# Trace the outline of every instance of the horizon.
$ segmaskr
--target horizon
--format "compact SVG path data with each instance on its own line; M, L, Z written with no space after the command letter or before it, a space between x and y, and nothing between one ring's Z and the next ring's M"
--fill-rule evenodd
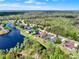
M78 4L79 6L79 0L0 0L0 12L2 10L6 11L4 10L27 10L25 11L30 10L61 10L59 11L66 10L79 10L78 6L79 8Z
M79 10L0 10L0 12L22 12L33 11L42 11L40 12L45 11L54 11L63 12L67 11L65 12L79 12Z

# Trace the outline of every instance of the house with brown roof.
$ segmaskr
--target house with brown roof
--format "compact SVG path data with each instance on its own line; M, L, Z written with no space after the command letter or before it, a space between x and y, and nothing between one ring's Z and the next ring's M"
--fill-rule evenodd
M63 46L69 49L75 49L79 44L79 43L73 40L67 39L65 40L64 40L62 44L63 44Z

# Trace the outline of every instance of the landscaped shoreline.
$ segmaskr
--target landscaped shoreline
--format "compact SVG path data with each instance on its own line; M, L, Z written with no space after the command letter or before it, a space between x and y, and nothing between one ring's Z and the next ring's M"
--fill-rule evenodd
M1 25L0 26L0 35L3 35L8 33L9 31L10 30L6 29Z
M0 37L1 36L5 35L11 32L11 30L7 30L4 32L0 31L3 33L0 33Z

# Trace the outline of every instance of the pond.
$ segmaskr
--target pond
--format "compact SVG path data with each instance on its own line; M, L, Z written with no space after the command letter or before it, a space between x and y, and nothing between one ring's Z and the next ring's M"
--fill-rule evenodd
M0 35L0 49L9 49L16 46L17 43L22 43L24 39L24 36L21 35L19 30L15 28L11 28L13 29L8 33L3 35Z

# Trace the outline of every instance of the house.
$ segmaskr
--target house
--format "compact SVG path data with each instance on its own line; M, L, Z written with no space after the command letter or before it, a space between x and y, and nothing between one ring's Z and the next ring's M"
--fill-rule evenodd
M56 35L51 34L53 33L48 32L46 38L47 36L47 40L48 39L52 42L56 42L56 38L57 40Z
M56 38L57 40L56 35L54 35L51 33L44 30L40 30L42 31L39 31L39 36L45 39L49 39L50 41L54 43L55 41L56 43Z
M79 44L79 43L73 40L65 39L67 40L63 41L64 48L65 47L71 49L72 49L76 48Z
M27 30L31 30L32 28L32 27L27 25L26 28Z
M57 38L55 36L51 36L53 37L50 37L50 39L52 42L56 42Z
M30 22L31 24L32 21L31 17L30 19L29 17L28 22Z
M43 30L40 32L40 37L45 38L46 38L47 34L47 31Z
M16 25L20 25L22 22L21 21L17 21L16 24Z
M73 49L74 47L74 42L70 40L66 40L64 43L67 48Z

